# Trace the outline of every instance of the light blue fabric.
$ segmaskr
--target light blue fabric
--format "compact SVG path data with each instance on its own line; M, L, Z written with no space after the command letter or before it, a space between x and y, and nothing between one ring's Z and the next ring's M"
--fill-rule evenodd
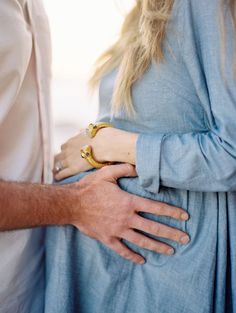
M124 260L100 243L85 236L70 226L66 227L50 228L47 234L47 283L45 313L70 313L74 312L91 313L236 313L236 142L236 88L233 79L232 57L234 49L232 42L233 34L229 16L227 16L225 62L222 67L219 21L219 0L176 0L165 43L165 61L158 65L154 62L143 76L135 83L132 93L136 116L130 117L123 111L112 118L110 112L111 100L116 71L112 72L102 80L100 88L100 105L99 120L110 121L118 128L140 133L137 146L137 171L140 178L125 178L120 180L120 186L128 192L182 207L189 212L191 219L187 222L180 222L167 218L144 215L149 218L183 230L190 234L191 242L185 246L172 243L176 250L176 254L170 257L158 254L127 244L146 257L147 263L141 267ZM84 174L80 174L64 182L68 183L79 180Z

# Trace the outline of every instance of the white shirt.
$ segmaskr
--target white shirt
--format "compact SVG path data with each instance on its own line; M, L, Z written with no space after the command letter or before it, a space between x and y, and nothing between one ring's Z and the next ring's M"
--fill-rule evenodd
M0 0L0 7L0 179L15 181L42 182L50 182L51 176L51 156L50 149L51 145L50 128L50 66L51 62L50 37L48 23L41 0ZM43 312L43 293L39 293L43 284L43 229L25 230L12 232L0 233L0 313L16 313ZM42 307L36 305L35 301L41 303Z

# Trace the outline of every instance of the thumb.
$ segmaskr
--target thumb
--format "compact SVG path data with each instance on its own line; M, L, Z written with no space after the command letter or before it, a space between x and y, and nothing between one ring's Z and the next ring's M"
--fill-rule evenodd
M106 178L116 180L123 177L137 177L137 173L134 166L130 164L124 163L126 164L121 164L108 166L103 168L106 172L105 174Z

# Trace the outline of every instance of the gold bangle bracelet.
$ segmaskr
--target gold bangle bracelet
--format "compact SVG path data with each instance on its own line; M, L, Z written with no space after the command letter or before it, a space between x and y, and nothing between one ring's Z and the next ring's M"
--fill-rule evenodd
M101 168L105 166L115 164L112 162L99 162L95 160L93 156L92 147L88 145L86 145L82 147L80 151L81 155L81 157L87 160L90 165L94 168L100 169ZM112 127L113 127L113 125L109 123L105 122L99 122L97 123L90 123L86 130L86 134L91 138L94 138L99 130L103 128Z
M91 138L94 138L99 130L103 128L112 127L113 127L113 125L109 123L105 122L97 122L99 123L96 123L92 124L94 123L89 124L89 125L86 130L86 134Z
M81 157L87 160L90 165L94 168L100 169L101 168L105 166L115 164L111 162L103 162L105 163L98 162L94 159L92 151L92 147L88 145L86 145L82 147L80 151L81 153Z

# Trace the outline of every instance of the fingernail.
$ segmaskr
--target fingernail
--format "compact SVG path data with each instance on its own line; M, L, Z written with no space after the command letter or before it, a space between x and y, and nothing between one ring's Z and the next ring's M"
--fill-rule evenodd
M189 215L187 213L183 213L181 216L181 219L185 221L189 219Z
M175 251L173 248L170 248L167 252L168 255L174 255Z
M180 241L182 244L186 244L189 243L190 239L188 235L183 236L180 240Z

